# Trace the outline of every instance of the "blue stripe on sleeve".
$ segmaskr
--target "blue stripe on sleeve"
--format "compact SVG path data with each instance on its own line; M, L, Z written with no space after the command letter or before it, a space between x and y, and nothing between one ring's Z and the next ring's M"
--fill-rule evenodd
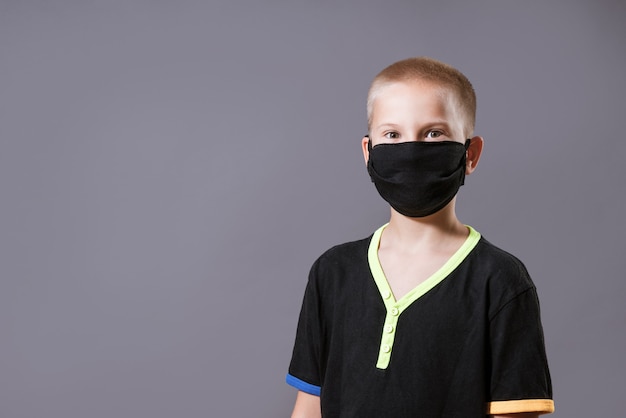
M321 387L310 384L291 375L287 373L286 379L286 383L294 387L303 392L316 396L320 396L321 391Z

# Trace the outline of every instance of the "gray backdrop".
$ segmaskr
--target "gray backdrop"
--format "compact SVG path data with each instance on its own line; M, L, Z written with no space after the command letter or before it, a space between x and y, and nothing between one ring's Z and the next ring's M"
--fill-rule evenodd
M626 409L625 259L624 132L626 1L407 1L286 1L34 1L0 0L0 418L218 417L284 417L290 413L295 391L284 384L302 295L310 264L330 245L367 236L388 218L388 210L369 181L359 147L365 128L365 96L371 77L392 61L415 55L430 55L460 68L474 83L479 99L477 131L487 142L479 169L461 190L458 207L461 219L525 261L539 289L558 417L623 416Z

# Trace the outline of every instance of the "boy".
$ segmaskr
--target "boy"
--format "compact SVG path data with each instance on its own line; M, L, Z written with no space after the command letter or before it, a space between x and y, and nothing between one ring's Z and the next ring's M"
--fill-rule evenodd
M299 390L292 417L357 417L361 418L444 417L534 417L554 410L535 287L521 261L489 243L478 232L456 219L455 196L464 179L475 170L483 148L483 138L473 135L476 101L471 83L457 70L434 59L410 58L391 65L376 76L368 93L368 135L362 139L362 150L370 177L380 194L391 206L391 220L367 239L336 246L324 253L313 265L305 293L287 382Z

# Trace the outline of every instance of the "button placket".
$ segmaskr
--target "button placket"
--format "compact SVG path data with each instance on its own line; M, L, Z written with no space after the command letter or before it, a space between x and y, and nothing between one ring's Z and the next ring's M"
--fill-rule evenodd
M387 314L382 330L381 345L380 343L379 354L377 364L377 368L384 369L388 366L393 349L393 345L400 311L398 307L394 305L388 306Z

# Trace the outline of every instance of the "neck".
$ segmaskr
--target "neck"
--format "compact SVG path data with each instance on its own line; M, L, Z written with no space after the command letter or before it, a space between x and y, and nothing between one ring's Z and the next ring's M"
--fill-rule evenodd
M441 210L434 214L425 217L417 218L406 217L391 209L391 216L389 224L385 230L386 238L401 245L405 248L417 248L425 245L432 246L446 245L452 240L465 239L469 233L467 227L460 222L456 216L455 211L455 202L454 200Z

